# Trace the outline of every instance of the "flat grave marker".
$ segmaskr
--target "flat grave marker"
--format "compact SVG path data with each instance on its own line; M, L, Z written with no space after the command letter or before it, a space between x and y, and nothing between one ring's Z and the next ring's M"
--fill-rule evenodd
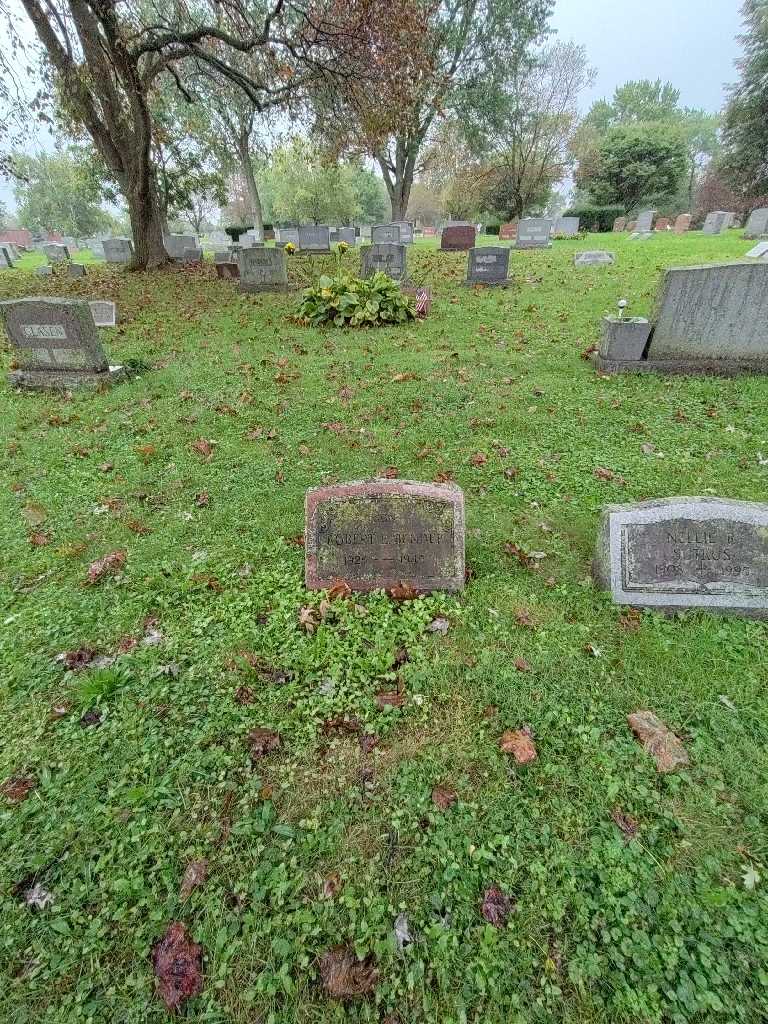
M758 618L768 617L768 504L711 497L675 497L632 504L609 506L603 510L594 565L594 576L618 604L672 611L693 608Z
M748 257L754 259L761 259L765 260L768 259L768 241L761 241L750 250L746 255Z
M116 326L117 308L114 302L106 300L91 300L88 304L91 310L95 326L103 328Z
M602 250L593 250L576 253L574 256L574 266L578 267L592 265L600 265L613 264L616 258L615 253Z
M421 592L462 590L465 583L464 535L464 494L458 486L395 480L373 480L319 487L307 491L305 505L305 566L306 586L312 589L329 589L337 580L344 580L355 592L387 589L404 584Z

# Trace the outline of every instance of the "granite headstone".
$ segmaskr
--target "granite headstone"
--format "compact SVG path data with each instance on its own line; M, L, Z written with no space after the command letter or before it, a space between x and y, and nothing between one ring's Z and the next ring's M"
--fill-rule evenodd
M746 224L743 237L746 239L757 239L768 235L768 208L760 208L752 211Z
M240 280L240 291L248 293L267 291L284 291L288 290L287 259L284 249L276 248L243 248L238 254L238 261ZM228 264L219 264L218 267L226 267Z
M469 224L450 224L443 228L441 236L441 243L440 248L444 251L466 251L474 247L476 242L476 230L475 225Z
M114 327L116 323L117 310L114 302L106 300L93 300L88 303L96 327Z
M371 242L374 244L387 243L400 243L401 239L400 225L395 223L389 223L387 224L381 224L373 225L371 231Z
M684 213L686 214L680 214L676 219L674 225L674 233L680 235L689 231L692 219L690 214Z
M128 238L120 237L106 239L102 242L105 260L109 264L129 264L133 259L133 248L132 241Z
M386 242L384 243L375 243L368 247L361 249L361 277L366 278L377 272L383 272L395 280L401 281L406 277L407 269L407 250L404 244Z
M519 221L515 249L526 249L547 248L551 246L552 220L547 218L525 218Z
M13 347L15 367L8 376L12 386L36 390L56 390L111 383L124 376L124 368L109 366L100 342L89 303L83 300L34 297L25 299L0 302L0 317Z
M653 221L656 211L654 210L645 210L640 213L635 224L634 230L641 233L650 232L653 226Z
M307 492L305 506L305 570L307 588L324 589L343 579L356 592L384 589L406 585L420 592L462 590L465 583L464 545L465 536L463 492L458 486L395 480L374 480L319 487Z
M330 232L327 225L303 225L298 228L299 249L311 252L330 252Z
M595 577L617 604L671 611L693 608L752 617L768 616L768 504L711 497L675 497L604 508L602 516L594 565Z
M509 247L501 246L482 246L469 249L468 258L466 284L504 285L508 284L508 271L510 251Z

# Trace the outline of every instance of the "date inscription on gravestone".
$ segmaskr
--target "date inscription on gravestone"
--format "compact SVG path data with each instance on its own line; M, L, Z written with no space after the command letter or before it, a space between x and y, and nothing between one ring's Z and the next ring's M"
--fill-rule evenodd
M317 589L329 587L343 579L355 590L385 589L405 583L420 591L459 590L464 587L464 504L462 491L456 486L403 481L377 480L317 488L308 491L306 501L306 586Z
M596 574L610 588L617 603L664 608L700 607L753 615L768 615L768 504L709 498L675 498L623 506L612 506L605 510L596 560Z

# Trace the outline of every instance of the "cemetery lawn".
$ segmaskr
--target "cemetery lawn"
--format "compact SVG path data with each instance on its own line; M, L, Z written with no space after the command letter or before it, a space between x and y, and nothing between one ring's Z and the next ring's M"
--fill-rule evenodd
M409 250L409 268L434 288L430 318L393 329L311 331L288 321L297 296L241 296L208 266L138 276L102 266L80 281L33 278L34 255L0 275L0 298L46 293L116 300L121 324L102 333L111 362L131 365L133 379L105 393L62 397L0 390L3 478L0 493L0 777L32 780L26 800L0 794L0 1022L145 1024L168 1018L154 985L150 951L172 921L183 922L204 951L203 989L183 1010L187 1021L280 1024L356 1021L522 1024L759 1023L768 1008L768 656L766 624L690 614L670 619L615 607L590 581L590 562L602 505L679 494L765 500L768 474L768 379L600 378L580 354L598 340L600 316L626 297L635 316L650 313L662 267L741 257L754 243L727 236L590 236L511 256L512 288L479 290L462 287L466 254L441 254L425 241ZM466 492L469 581L466 592L395 603L383 594L327 602L303 588L303 499L307 487L387 473L417 480L454 479ZM690 767L664 776L631 735L625 716L638 708L652 709L682 738ZM379 970L358 980L369 993L345 1004L329 998L320 979L319 956L337 945L350 946ZM504 730L531 729L539 758L523 766L498 748ZM480 913L485 892L494 885L511 901L507 924L497 928ZM281 748L252 761L246 737L257 726L280 732ZM596 247L617 252L614 266L572 268L573 252ZM179 890L188 864L206 859L207 879L182 898ZM335 263L297 255L289 263L295 281ZM120 551L98 582L88 584L89 565ZM458 800L444 809L431 799L436 785L455 791ZM399 686L403 705L378 707L376 695Z

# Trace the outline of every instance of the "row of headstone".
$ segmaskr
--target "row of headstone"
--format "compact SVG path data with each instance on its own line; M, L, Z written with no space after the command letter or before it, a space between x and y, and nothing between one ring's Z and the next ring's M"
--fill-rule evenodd
M370 238L372 243L384 243L388 242L393 243L412 244L414 240L414 228L412 223L408 222L392 222L385 224L372 225Z
M601 512L593 566L594 578L616 604L672 612L693 608L751 617L765 617L768 610L768 504L709 497L676 497L607 507ZM465 505L463 492L457 485L378 479L313 488L305 496L305 582L309 589L328 589L342 579L354 591L384 590L406 585L421 593L462 590L465 585Z
M623 216L616 218L613 223L612 230L618 233L628 231L644 235L649 235L653 226L654 211L646 211L635 221L629 220ZM672 230L677 234L682 234L690 230L691 220L691 215L686 213L678 216L673 225L669 219L663 217L656 220L655 231L667 231Z
M118 366L110 366L103 350L97 331L96 320L106 318L106 303L99 303L95 308L85 300L37 297L0 302L0 317L13 349L15 367L8 376L10 385L29 390L66 390L87 386L107 385L125 377L125 368Z
M720 234L731 226L735 218L735 214L724 211L713 211L706 215L702 233L712 235Z
M746 372L768 373L768 261L711 264L668 269L664 274L655 322L642 318L603 318L603 333L595 363L603 372L656 372L730 375Z

